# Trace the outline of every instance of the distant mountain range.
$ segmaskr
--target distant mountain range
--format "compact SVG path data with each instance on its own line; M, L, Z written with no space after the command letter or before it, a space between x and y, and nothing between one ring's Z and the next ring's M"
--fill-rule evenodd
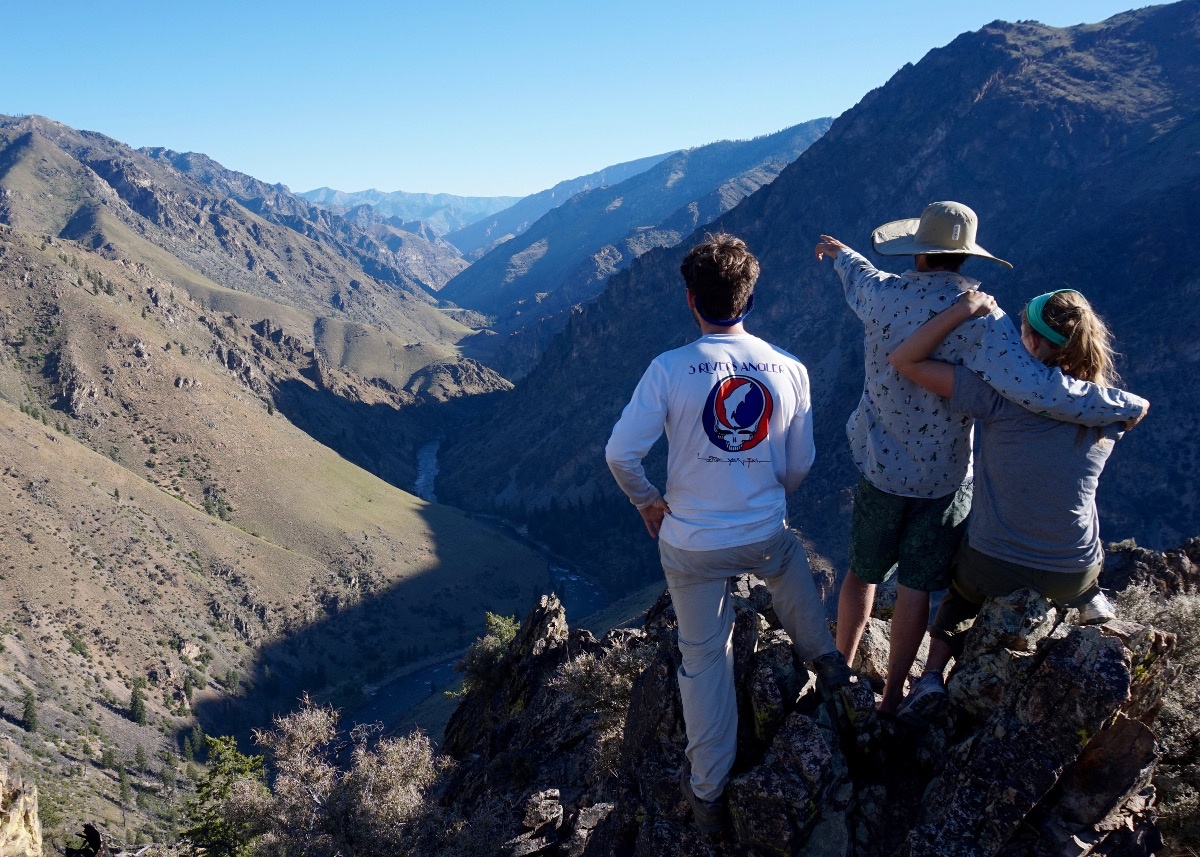
M369 205L384 218L398 218L401 222L425 224L439 236L465 227L511 206L519 201L521 197L466 197L447 194L412 193L400 191L385 192L372 189L355 192L347 192L322 187L313 190L297 193L299 197L339 213L363 205Z
M566 202L579 193L619 183L644 172L668 157L669 153L639 159L611 166L584 176L560 182L549 189L525 197L493 216L484 217L447 235L447 240L454 244L470 260L478 259L493 248L521 234L546 213Z
M518 236L496 247L447 283L438 296L493 317L490 327L500 337L478 337L467 344L467 351L511 378L519 377L534 363L550 337L565 324L572 307L599 294L608 278L652 247L669 246L736 205L741 199L774 179L776 175L828 129L830 118L811 121L750 141L723 141L672 154L644 171L620 182L579 193L544 215Z
M871 229L887 220L916 216L931 199L957 199L971 204L981 216L980 242L1017 265L1011 273L977 259L966 268L1013 313L1032 295L1056 286L1079 286L1113 325L1127 385L1154 402L1149 419L1122 440L1104 476L1099 498L1105 538L1133 537L1152 546L1169 546L1195 533L1200 504L1194 473L1200 470L1200 443L1193 429L1200 416L1193 380L1200 357L1200 283L1192 256L1200 219L1200 1L1188 0L1115 16L1099 24L1060 29L1033 23L998 23L961 36L868 94L779 176L709 226L742 236L760 257L763 272L750 329L801 356L813 376L818 465L792 502L792 519L823 553L844 569L854 471L842 426L862 390L861 326L846 306L834 272L814 260L812 247L824 231L869 254ZM534 369L475 426L455 437L445 448L439 495L467 507L502 510L610 580L628 583L658 574L649 541L603 465L602 445L641 373L655 354L693 339L697 333L682 300L677 264L699 232L672 248L652 250L609 280L605 294L573 316ZM651 456L650 471L662 478L661 448ZM877 260L884 269L905 268L903 258Z

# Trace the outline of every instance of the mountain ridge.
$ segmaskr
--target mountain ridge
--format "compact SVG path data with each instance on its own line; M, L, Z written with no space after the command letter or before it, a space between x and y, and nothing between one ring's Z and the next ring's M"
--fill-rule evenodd
M1104 475L1099 501L1105 535L1135 536L1156 548L1184 538L1200 506L1195 488L1182 476L1200 463L1196 441L1180 428L1200 418L1182 377L1200 358L1191 323L1200 322L1186 298L1167 309L1160 283L1191 296L1200 284L1182 248L1200 228L1200 158L1195 157L1200 65L1200 3L1190 0L1072 28L1005 23L960 36L866 95L778 177L709 226L743 236L763 264L750 330L797 354L811 370L818 463L788 508L817 551L844 568L850 491L856 477L841 426L861 393L861 327L845 305L834 273L812 260L812 248L821 232L841 238L870 257L870 229L888 220L918 215L926 202L940 198L965 200L981 214L980 242L1018 265L1011 274L977 260L966 266L1011 311L1048 286L1077 285L1113 323L1128 385L1153 401L1152 416L1124 440ZM610 280L604 294L574 315L534 369L478 424L447 446L438 495L523 518L539 531L562 538L556 546L597 573L631 583L656 574L654 559L603 465L603 442L642 372L656 354L691 340L696 332L679 295L677 268L688 241L675 248L652 250ZM652 478L662 479L663 455L656 449L647 462ZM884 269L906 268L906 259L883 259ZM534 434L517 428L532 424L545 427ZM1119 95L1128 80L1134 95Z
M550 188L523 198L495 216L461 228L445 236L469 259L476 260L498 245L522 233L542 216L581 192L623 181L650 168L673 153L667 153L616 164L588 174L559 182Z

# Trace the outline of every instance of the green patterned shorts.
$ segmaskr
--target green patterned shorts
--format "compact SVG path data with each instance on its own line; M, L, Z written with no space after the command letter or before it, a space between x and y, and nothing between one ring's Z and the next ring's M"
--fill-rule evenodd
M965 482L954 494L934 499L904 497L885 493L861 477L854 496L850 553L850 569L864 583L878 584L884 581L893 566L898 566L898 583L912 589L929 592L948 588L952 575L952 562L962 537L971 503L972 485Z

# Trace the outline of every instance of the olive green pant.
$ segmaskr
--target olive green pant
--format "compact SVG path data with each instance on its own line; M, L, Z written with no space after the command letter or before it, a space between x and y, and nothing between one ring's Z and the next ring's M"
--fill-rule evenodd
M964 540L955 559L954 576L949 589L930 625L930 635L948 643L956 657L961 654L965 635L972 625L986 598L1007 595L1020 588L1028 588L1064 607L1077 607L1088 602L1099 589L1097 582L1102 564L1075 572L1046 571L994 558L975 550Z

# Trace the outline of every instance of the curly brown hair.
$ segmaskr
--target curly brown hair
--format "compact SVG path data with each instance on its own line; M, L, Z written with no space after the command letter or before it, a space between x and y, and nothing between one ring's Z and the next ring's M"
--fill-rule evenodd
M711 319L732 319L743 315L760 272L759 262L741 239L727 233L707 234L704 241L691 249L681 264L680 271L701 315Z

